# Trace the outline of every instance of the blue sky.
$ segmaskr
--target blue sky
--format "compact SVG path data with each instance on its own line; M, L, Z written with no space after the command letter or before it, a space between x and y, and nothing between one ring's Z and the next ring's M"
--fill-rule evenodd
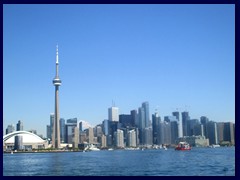
M54 110L54 88L52 81L55 75L55 64L56 44L59 44L59 73L62 83L60 90L60 116L66 119L76 117L80 120L85 120L94 126L108 117L107 110L112 104L112 99L120 110L120 114L129 114L130 110L137 109L143 101L148 101L151 115L158 108L161 117L169 115L177 108L181 111L188 110L191 118L199 118L204 115L217 122L222 121L235 121L235 5L159 5L3 5L3 124L4 131L8 124L16 124L19 119L23 121L25 130L36 129L41 134L46 135L46 126L50 120L50 115Z

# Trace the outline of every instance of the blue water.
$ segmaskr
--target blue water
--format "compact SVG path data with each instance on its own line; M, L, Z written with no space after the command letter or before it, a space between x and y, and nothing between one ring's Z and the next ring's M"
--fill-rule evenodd
M25 153L3 154L3 176L44 176L42 175L54 176L122 176L126 175L131 176L193 176L197 175L202 176L235 176L235 147L222 147L220 148L194 148L190 151L175 151L174 149L162 150L125 150L103 151L81 152L46 153Z

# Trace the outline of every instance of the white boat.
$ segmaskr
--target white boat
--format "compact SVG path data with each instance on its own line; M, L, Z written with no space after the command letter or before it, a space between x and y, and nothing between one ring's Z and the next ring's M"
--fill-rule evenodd
M217 144L218 145L213 145L215 144L211 145L212 148L217 148L221 146Z
M93 151L100 151L100 149L99 149L93 145L91 144L88 148L88 150Z

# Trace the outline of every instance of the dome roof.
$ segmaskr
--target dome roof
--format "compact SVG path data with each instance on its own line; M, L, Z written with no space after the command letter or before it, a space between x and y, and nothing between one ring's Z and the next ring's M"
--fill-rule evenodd
M3 137L3 141L6 143L14 143L15 139L15 136L22 136L23 142L24 143L43 143L46 141L42 139L42 138L35 134L31 133L27 131L17 131L10 133L4 136Z

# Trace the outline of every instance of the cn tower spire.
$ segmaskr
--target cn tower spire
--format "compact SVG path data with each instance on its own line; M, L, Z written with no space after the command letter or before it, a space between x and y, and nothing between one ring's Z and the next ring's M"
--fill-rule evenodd
M60 147L60 126L59 120L60 122L59 109L59 96L58 98L59 90L59 86L61 85L61 81L58 74L58 67L59 63L58 56L58 44L56 47L56 75L54 79L53 80L53 84L55 87L55 109L54 120L52 136L52 144L53 148L59 149Z
M58 61L58 44L56 47L56 64L60 63Z

